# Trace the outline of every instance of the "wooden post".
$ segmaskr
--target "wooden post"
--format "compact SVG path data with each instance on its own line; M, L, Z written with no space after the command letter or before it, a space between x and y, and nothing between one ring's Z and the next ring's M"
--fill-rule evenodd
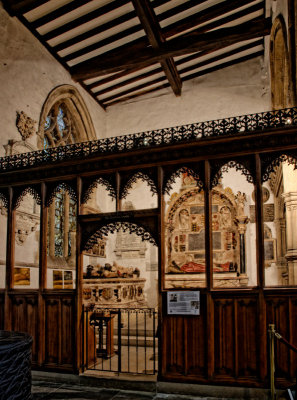
M4 311L5 313L4 330L12 330L12 324L11 305L9 295L9 291L13 288L14 282L14 278L13 274L14 270L14 263L15 241L15 210L13 207L13 191L12 187L9 187L9 195L7 217L7 231L6 254L6 278L5 301Z
M82 307L83 275L83 256L81 250L81 227L78 216L81 214L82 210L81 202L82 194L82 181L81 177L77 177L77 220L76 243L76 290L75 322L75 326L76 350L76 369L81 372L84 361L82 357L82 349L84 345L82 341L83 335L82 328L83 330L83 321L84 315L82 315ZM88 323L88 321L85 322Z
M257 278L259 289L259 343L267 343L266 318L266 306L263 288L265 284L264 255L264 238L263 215L263 199L261 175L262 175L261 168L261 160L259 154L255 154L256 177L255 192L256 231L256 248L257 270ZM261 348L259 357L260 359L260 376L262 381L264 380L267 374L267 348L264 344Z
M38 351L38 362L39 366L42 366L45 360L45 303L43 295L44 291L47 286L47 248L48 218L48 209L46 206L46 185L43 181L41 184L41 196L40 219L40 232L39 255L39 279L38 302L38 321L39 325L38 336L38 342L39 346Z
M210 170L210 165L208 160L204 161L205 185L204 197L205 205L205 255L206 275L207 297L206 295L207 305L207 353L208 353L207 357L208 361L207 368L207 374L209 379L211 379L214 371L214 318L213 301L211 293L211 289L213 288L213 274L212 251L212 232L211 193Z
M165 284L165 241L162 239L165 237L164 226L164 201L163 190L164 172L162 167L158 167L158 185L157 189L158 195L158 253L158 289L159 293L158 300L158 354L159 354L158 361L158 375L160 375L162 370L163 354L162 350L163 344L163 299L162 292L164 288Z
M211 209L212 205L211 194L210 169L209 161L206 160L204 163L205 173L205 189L204 193L205 211L205 254L206 276L206 284L208 291L213 288L213 273L212 250L212 213Z
M119 172L116 172L116 211L121 211L121 203L122 203L121 199L121 195L120 191L121 187L121 177Z

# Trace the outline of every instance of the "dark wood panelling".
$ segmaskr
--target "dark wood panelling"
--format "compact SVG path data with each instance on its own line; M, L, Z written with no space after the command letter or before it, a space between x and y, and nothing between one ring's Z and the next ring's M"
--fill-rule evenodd
M215 374L225 376L235 376L235 337L234 333L235 323L235 310L234 299L221 299L214 301L214 341L215 363Z
M50 298L51 299L46 299L45 304L45 326L46 324L45 333L46 331L45 338L45 364L51 363L58 364L59 360L59 337L60 315L60 299Z
M33 363L37 363L38 350L39 346L38 341L38 296L36 295L14 294L16 295L10 295L12 314L11 312L12 330L14 331L25 332L31 335L33 339L32 348L32 359Z
M4 328L4 304L5 294L4 292L2 293L1 291L0 296L0 330L3 330Z
M207 335L206 312L206 300L205 295L202 299L202 306L201 315L196 317L190 317L186 318L186 342L185 347L186 367L185 374L199 377L206 378L207 374Z
M290 305L291 301L289 296L268 297L266 301L267 305L267 326L270 324L275 324L275 330L279 333L286 339L290 341L291 337L290 332L290 325L293 321L296 323L296 319L291 321ZM275 352L276 378L284 378L290 380L290 367L292 352L288 348L288 347L276 340ZM295 326L295 333L296 331L296 325Z
M179 374L184 375L185 371L185 324L186 318L182 317L178 317L166 316L163 321L163 335L162 333L163 340L163 344L162 349L163 353L163 357L162 359L166 362L163 365L164 372L175 373Z
M235 333L237 336L237 362L238 370L237 377L252 377L259 378L260 374L259 368L260 364L259 359L259 342L258 335L259 331L258 314L258 306L257 299L239 299L236 304L237 324L237 328Z
M75 338L74 307L74 295L65 294L45 295L45 366L52 368L71 369L73 370L75 363L76 354L74 336Z
M74 330L75 326L74 317L74 303L73 299L62 299L61 302L61 364L73 365L76 351L75 347L74 336Z

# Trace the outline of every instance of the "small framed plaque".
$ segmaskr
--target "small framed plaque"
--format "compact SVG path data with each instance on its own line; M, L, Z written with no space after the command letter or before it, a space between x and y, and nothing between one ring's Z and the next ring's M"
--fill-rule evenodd
M200 315L200 291L171 291L167 293L167 315Z

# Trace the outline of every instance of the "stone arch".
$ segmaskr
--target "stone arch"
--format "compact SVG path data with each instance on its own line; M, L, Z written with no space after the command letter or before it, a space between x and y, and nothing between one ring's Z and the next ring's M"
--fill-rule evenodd
M289 72L289 56L287 44L287 35L285 22L281 14L275 20L272 27L270 38L270 62L271 84L271 100L273 109L279 109L284 108L290 105L290 93Z
M38 137L39 135L38 144L38 148L44 148L45 128L46 120L51 111L56 106L62 105L70 113L74 128L72 134L74 143L86 141L95 140L96 136L95 130L88 110L82 97L79 92L75 87L66 84L57 87L50 92L42 108L39 122ZM67 144L66 142L61 144Z

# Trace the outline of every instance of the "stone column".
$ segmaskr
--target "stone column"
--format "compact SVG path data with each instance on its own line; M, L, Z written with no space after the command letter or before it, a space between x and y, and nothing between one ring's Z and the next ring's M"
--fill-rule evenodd
M246 274L246 269L245 248L245 234L247 226L248 221L249 223L249 219L248 217L243 215L244 216L239 216L235 218L235 223L237 226L239 234L240 240L240 274Z
M297 285L297 192L289 192L282 195L284 199L286 207L286 225L287 251L285 256L288 262L288 281L289 285Z

